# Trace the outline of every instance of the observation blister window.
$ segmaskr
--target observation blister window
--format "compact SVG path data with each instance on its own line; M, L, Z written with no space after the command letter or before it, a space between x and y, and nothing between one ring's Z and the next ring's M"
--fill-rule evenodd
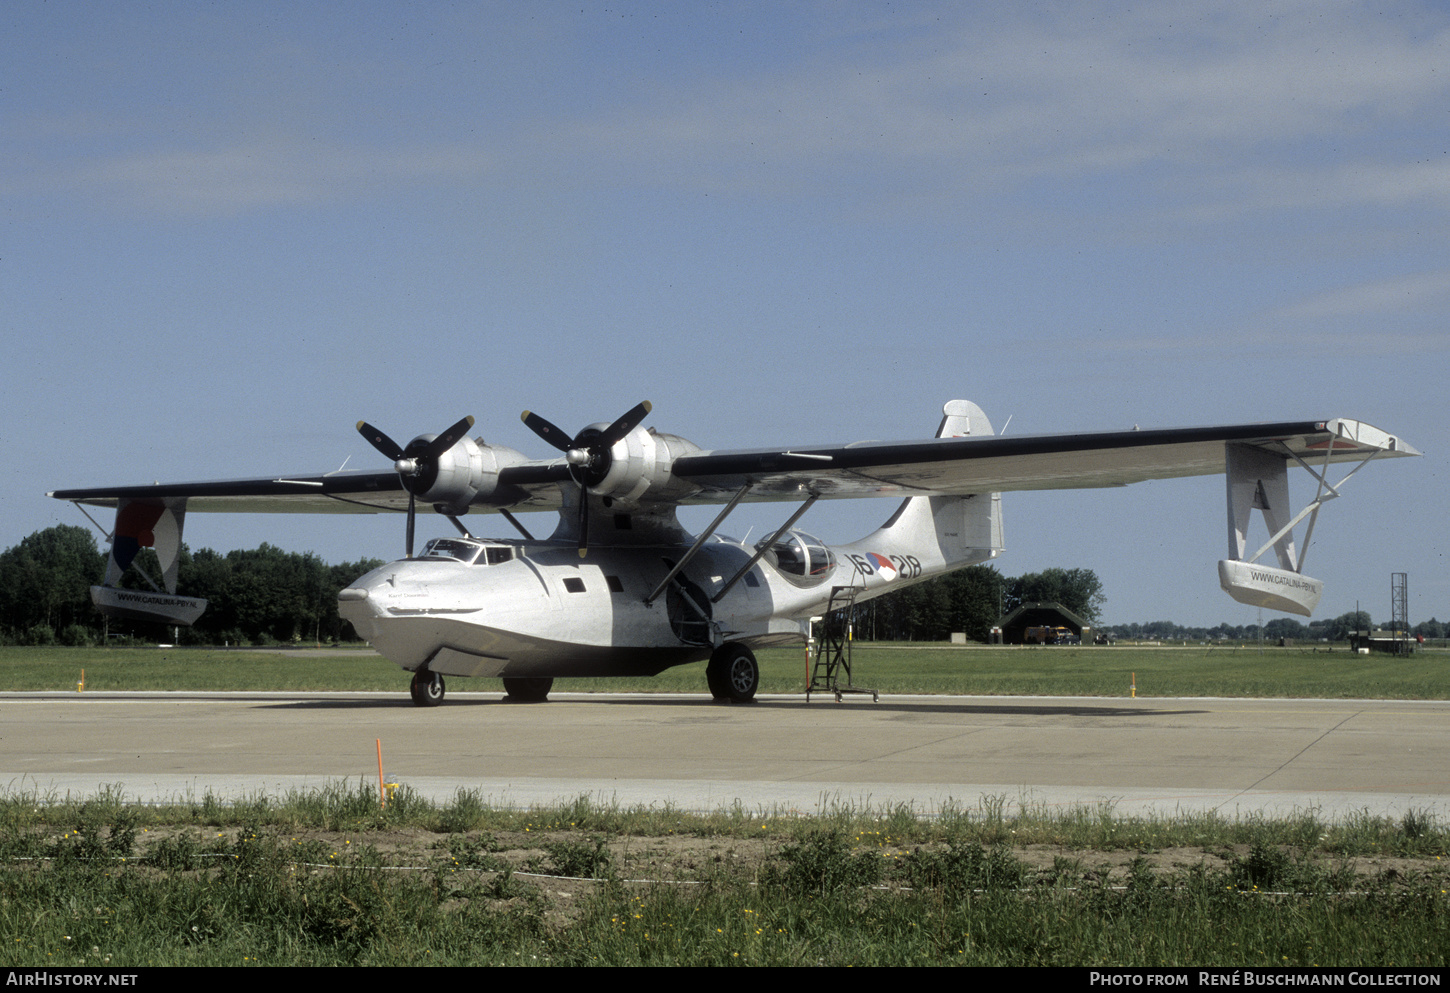
M801 531L791 531L779 538L768 547L766 557L786 578L799 585L810 585L823 580L833 571L835 564L834 555L826 545L814 536ZM763 542L755 547L762 547Z

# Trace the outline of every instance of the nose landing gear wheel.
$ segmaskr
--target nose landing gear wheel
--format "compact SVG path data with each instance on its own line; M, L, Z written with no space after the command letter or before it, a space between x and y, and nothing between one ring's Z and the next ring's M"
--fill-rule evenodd
M707 683L714 698L740 703L752 702L758 689L759 677L758 664L752 652L745 646L734 643L727 643L714 651L707 666Z
M443 700L445 693L445 685L443 679L439 674L427 671L418 671L414 675L410 684L410 693L413 701L416 705L424 707L431 707L439 705Z

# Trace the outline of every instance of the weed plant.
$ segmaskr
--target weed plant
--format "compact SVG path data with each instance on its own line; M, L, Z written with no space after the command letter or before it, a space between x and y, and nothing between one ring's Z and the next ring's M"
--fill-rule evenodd
M604 837L596 835L587 840L574 839L545 843L542 847L551 860L551 872L558 876L589 879L609 879L613 877L612 857Z

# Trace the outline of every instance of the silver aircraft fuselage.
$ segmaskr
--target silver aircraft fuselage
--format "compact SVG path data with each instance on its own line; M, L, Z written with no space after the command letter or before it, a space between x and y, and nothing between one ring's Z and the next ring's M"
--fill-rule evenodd
M729 640L754 648L806 640L810 619L825 611L834 586L857 586L859 600L928 575L904 560L900 572L861 569L855 546L827 547L801 532L791 532L728 588L724 587L756 553L756 548L718 537L708 542L653 601L648 599L687 550L679 545L591 548L584 558L570 541L441 539L430 543L420 557L392 562L361 577L339 595L339 612L378 651L404 669L460 676L527 677L654 675L669 667L708 659L714 647Z
M752 554L736 543L716 542L701 551L666 593L648 605L644 600L685 551L679 547L594 549L582 560L573 542L487 542L473 563L434 554L432 544L422 557L393 562L364 576L340 595L340 612L379 652L406 670L429 669L449 676L544 677L654 674L672 666L707 659L715 643L710 626L679 594L691 596L728 638L756 645L802 638L800 622L776 618L779 592L771 589L762 563L752 568L753 578L739 583L716 605L708 599ZM798 602L820 600L823 595L789 588Z

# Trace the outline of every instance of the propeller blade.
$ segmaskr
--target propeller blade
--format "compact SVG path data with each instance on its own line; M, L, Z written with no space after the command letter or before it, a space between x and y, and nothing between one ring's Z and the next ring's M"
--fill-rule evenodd
M541 438L568 456L571 476L579 484L579 554L581 558L587 555L589 509L588 504L590 481L599 482L607 473L610 463L609 451L639 425L652 410L650 401L642 401L602 431L590 427L571 437L544 418L528 410L522 412L521 421Z
M580 490L579 542L579 557L584 559L587 555L588 519L588 488L581 485Z
M465 435L475 422L475 418L470 415L457 422L427 445L420 457L430 459L436 459L451 448Z
M413 558L415 527L415 497L410 490L406 526L405 549L406 558Z
M364 421L359 421L356 426L360 434L377 450L391 461L396 461L403 456L403 448L381 431Z
M467 416L427 443L416 437L405 449L382 431L363 421L357 422L357 430L374 448L394 463L394 467L400 476L403 487L409 494L406 523L405 550L407 558L413 558L416 523L416 488L431 486L432 477L428 475L428 463L435 463L466 435L475 422L473 416Z
M570 450L572 437L544 418L526 409L521 416L522 422L544 440L558 449L566 452Z
M604 431L596 443L598 447L606 449L611 448L633 430L652 411L652 404L648 401L643 401L618 419L608 428Z

